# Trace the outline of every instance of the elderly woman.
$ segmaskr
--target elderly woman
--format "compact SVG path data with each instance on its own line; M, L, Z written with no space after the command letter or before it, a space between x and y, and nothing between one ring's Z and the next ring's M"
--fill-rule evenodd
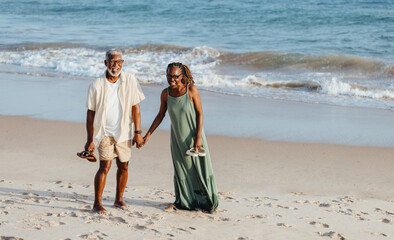
M153 132L160 124L165 116L167 109L171 120L171 152L174 168L175 201L167 210L185 209L190 210L200 210L211 213L215 211L218 205L218 197L215 178L213 172L207 142L203 130L203 112L200 97L189 68L181 63L170 63L167 68L167 80L170 86L161 92L161 105L159 111L150 128L144 138L145 144Z

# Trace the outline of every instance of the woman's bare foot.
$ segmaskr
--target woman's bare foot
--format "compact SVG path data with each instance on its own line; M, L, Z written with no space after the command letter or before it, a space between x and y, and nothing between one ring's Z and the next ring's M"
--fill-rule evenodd
M114 207L119 208L123 210L126 210L128 208L126 204L122 201L119 201L114 203Z
M173 204L171 205L170 206L165 208L165 211L170 212L178 210L177 209Z
M96 213L105 215L109 213L108 212L106 209L104 209L102 205L97 205L93 206L93 207L92 211Z

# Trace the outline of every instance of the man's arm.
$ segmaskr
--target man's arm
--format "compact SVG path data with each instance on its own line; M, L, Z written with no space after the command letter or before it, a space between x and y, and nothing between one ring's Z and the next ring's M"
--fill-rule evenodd
M93 141L94 127L94 123L95 111L89 110L87 112L86 124L87 136L87 141L85 145L85 151L92 153L94 152L95 148Z
M134 131L140 131L141 129L141 119L140 108L139 104L135 104L137 105L132 106L132 117L134 124ZM133 138L132 145L136 144L137 149L138 148L142 147L143 143L142 133L135 133Z

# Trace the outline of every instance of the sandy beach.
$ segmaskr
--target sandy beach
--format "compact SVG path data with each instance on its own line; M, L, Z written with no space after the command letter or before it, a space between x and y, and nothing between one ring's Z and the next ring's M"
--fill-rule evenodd
M134 149L125 196L129 208L123 211L112 207L115 191L115 179L116 167L112 167L107 179L103 202L110 215L99 215L91 212L93 200L93 178L99 163L92 163L76 157L75 153L81 150L85 139L85 127L83 123L78 123L32 119L24 117L0 116L0 159L0 239L222 239L391 239L394 235L394 193L393 182L394 148L361 147L321 144L291 143L207 135L220 194L220 203L217 212L213 214L191 211L164 212L164 208L174 200L172 177L173 173L169 147L169 132L161 129L153 135L150 142L141 150Z
M198 1L126 1L88 0L82 1L14 0L5 2L0 19L0 158L0 240L63 240L88 239L185 240L394 240L394 40L394 1ZM168 114L142 149L133 148L127 185L123 198L128 207L122 210L113 206L115 198L117 165L113 163L106 180L102 202L109 214L97 214L92 211L94 199L94 177L100 165L75 156L84 149L86 138L86 102L89 84L106 72L106 51L115 48L122 50L122 60L118 58L110 60L112 66L122 66L122 71L134 74L146 98L141 103L141 126L144 136L159 110L161 92L177 74L168 74L168 63L179 62L189 67L202 102L204 130L219 194L219 208L212 214L196 211L164 211L174 200L174 171L170 147L170 120Z

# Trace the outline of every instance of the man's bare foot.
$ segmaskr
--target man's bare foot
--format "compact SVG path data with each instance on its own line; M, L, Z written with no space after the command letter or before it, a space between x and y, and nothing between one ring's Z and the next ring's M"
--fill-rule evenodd
M93 211L95 213L106 215L108 214L108 211L101 206L103 205L96 205L98 206L93 206L92 212Z
M178 210L177 209L172 203L171 205L165 208L165 211L170 212Z
M115 202L114 205L114 207L119 208L123 210L126 210L128 208L126 204L122 201L118 201L120 202Z

